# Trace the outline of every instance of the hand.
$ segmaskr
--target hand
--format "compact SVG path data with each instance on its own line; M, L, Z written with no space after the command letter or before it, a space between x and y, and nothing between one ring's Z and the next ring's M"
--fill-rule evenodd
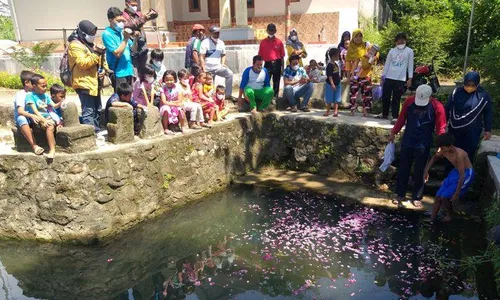
M36 124L40 124L42 123L44 119L36 115L32 115L32 118L35 123Z
M483 140L486 141L491 139L491 132L486 131L485 133L484 131L484 135Z
M389 136L389 140L390 142L394 142L395 138L395 134L391 133Z
M131 39L130 38L133 33L131 29L129 28L125 28L123 31L123 35L125 40Z
M99 44L95 44L94 47L94 52L96 52L98 54L103 54L106 48L103 45Z
M424 175L424 183L427 183L429 179L429 174L427 171Z
M141 36L141 32L140 31L136 31L133 33L133 37L140 37Z
M337 88L335 85L331 85L332 90L334 90L334 92Z
M304 84L308 82L308 79L306 78L301 78L299 81L300 84Z
M99 80L100 79L101 79L105 76L106 72L104 70L100 70L102 71L98 73Z
M455 193L452 197L450 201L451 201L453 207L456 208L458 206L459 202L458 199L459 201L459 196Z
M411 78L409 79L408 80L406 84L407 87L410 87L412 84L412 79Z

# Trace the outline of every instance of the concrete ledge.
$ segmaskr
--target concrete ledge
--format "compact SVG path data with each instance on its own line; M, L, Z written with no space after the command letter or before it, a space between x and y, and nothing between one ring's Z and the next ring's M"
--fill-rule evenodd
M495 156L488 156L487 158L488 164L489 174L493 181L495 185L497 194L497 200L500 193L500 159Z

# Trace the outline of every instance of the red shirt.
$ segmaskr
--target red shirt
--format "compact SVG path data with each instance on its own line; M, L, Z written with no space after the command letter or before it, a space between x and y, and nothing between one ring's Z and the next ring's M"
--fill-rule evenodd
M435 133L438 135L445 133L447 123L446 119L446 115L444 107L437 99L431 97L430 102L434 108L435 116ZM409 106L415 102L415 97L414 95L407 98L404 103L396 123L391 131L391 133L395 134L399 133L399 132L406 123L407 114L407 110Z
M268 37L261 41L258 54L262 57L265 62L272 61L284 58L285 56L285 51L284 46L281 40L277 38L272 38L272 39Z

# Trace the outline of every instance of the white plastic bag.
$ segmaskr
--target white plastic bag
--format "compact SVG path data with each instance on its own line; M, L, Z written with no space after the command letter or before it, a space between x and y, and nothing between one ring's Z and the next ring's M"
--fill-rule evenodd
M386 147L384 153L384 160L380 167L378 168L384 173L394 160L395 158L395 146L393 142L390 142Z

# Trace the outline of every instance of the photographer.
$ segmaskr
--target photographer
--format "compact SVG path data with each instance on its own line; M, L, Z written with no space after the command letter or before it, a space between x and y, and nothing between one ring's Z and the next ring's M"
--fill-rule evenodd
M72 87L77 93L81 103L83 124L93 125L97 133L100 128L99 123L101 107L101 102L99 82L104 75L105 71L100 69L101 64L104 59L104 46L94 44L94 40L97 32L97 26L87 20L79 22L77 29L72 33L68 39L69 44L68 48L69 64L72 69Z
M156 12L151 9L146 15L139 11L138 6L138 0L125 0L126 7L123 13L123 17L125 18L125 28L129 28L133 31L137 45L137 50L132 52L132 62L134 67L138 72L144 68L147 64L148 52L146 36L143 26L147 22L154 19L158 16Z
M109 68L114 71L114 78L113 87L115 88L124 82L132 85L132 83L134 72L132 61L131 52L137 51L137 39L133 40L131 38L134 33L128 28L125 29L125 20L119 8L112 7L108 9L107 15L110 23L110 26L106 28L102 35L103 42L106 48L106 58Z

